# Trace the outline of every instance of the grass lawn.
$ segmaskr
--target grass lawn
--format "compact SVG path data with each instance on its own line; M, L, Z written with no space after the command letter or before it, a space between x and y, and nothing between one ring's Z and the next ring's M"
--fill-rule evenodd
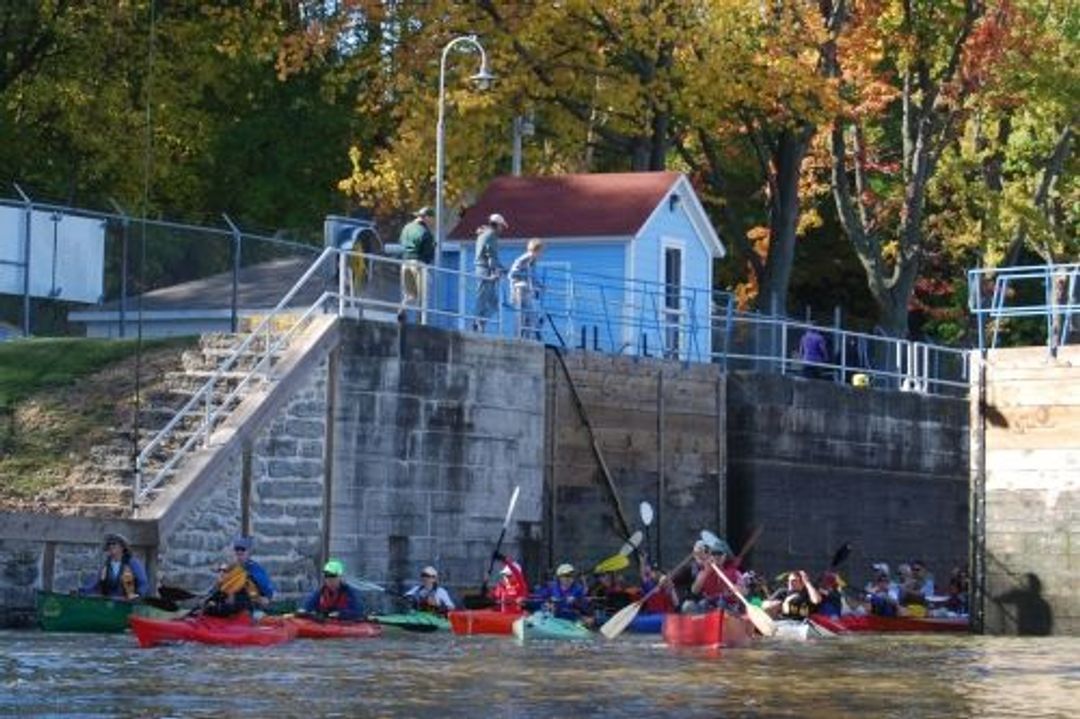
M0 504L5 499L28 501L41 491L61 484L92 445L109 441L111 427L124 426L131 407L134 387L136 340L121 340L63 338L19 340L0 343ZM143 342L141 377L144 387L160 379L162 362L179 364L179 353L196 343L198 338L173 338Z

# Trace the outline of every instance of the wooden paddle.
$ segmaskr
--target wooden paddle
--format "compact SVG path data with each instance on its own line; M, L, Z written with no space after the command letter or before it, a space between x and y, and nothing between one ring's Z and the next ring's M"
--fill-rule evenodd
M490 563L481 587L481 597L487 597L489 580L494 568L497 555L498 555L513 513L520 491L520 485L514 487L514 489L510 499L505 518L494 550L492 554Z
M161 584L158 588L158 594L163 599L175 602L183 601L197 598L199 595L182 588Z
M146 596L148 597L140 597L138 601L149 606L165 611L172 612L179 611L180 607L176 602L160 597Z
M744 606L749 620L762 635L769 637L774 636L777 630L774 621L759 607L752 604L742 595L731 581L713 561L708 564L728 588Z
M599 631L608 639L614 639L622 633L636 617L644 603L670 582L670 578L692 560L694 555L690 553L676 567L666 574L658 584L641 598L621 609L604 623Z

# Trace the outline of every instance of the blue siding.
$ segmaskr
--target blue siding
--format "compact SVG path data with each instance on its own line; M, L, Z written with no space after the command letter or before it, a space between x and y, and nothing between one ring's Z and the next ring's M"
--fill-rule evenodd
M681 307L682 311L679 356L685 359L705 359L711 351L711 333L709 329L712 289L712 252L706 245L707 239L699 237L687 214L685 201L672 209L665 202L642 230L633 247L633 278L638 282L657 283L656 287L647 292L646 306L642 308L642 329L650 354L659 354L675 330L663 332L664 317L663 309L664 303L662 267L664 241L671 240L683 247Z

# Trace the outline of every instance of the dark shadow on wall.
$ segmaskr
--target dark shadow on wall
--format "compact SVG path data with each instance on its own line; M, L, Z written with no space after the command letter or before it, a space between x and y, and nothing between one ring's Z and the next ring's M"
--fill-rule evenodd
M1052 634L1053 624L1052 610L1049 604L1042 596L1042 582L1035 573L1027 573L1023 578L1024 584L994 597L993 601L1001 605L1009 605L1015 608L1014 613L1002 606L1003 611L1014 621L1017 634L1021 636L1046 636Z

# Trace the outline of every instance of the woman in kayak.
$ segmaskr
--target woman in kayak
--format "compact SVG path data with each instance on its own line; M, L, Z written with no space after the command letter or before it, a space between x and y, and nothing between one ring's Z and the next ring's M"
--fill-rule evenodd
M494 558L503 563L499 582L492 591L492 597L495 603L495 610L504 612L518 613L522 611L522 603L529 595L529 587L521 566L511 558L500 553L496 552Z
M335 559L331 559L324 565L322 585L308 596L302 604L302 610L307 613L347 621L358 621L363 617L362 603L357 591L343 580L344 568L343 563Z
M446 589L438 585L439 576L436 568L432 566L426 566L420 571L421 582L406 592L403 596L408 599L413 610L445 615L450 611L455 609L455 605Z
M540 598L545 608L556 617L573 621L579 620L588 615L589 604L584 587L575 577L575 569L570 563L563 563L556 568L556 579L548 583L540 592Z
M763 604L763 609L775 616L779 615L784 618L802 619L807 617L816 610L821 603L822 597L816 588L810 581L807 574L803 569L788 573L786 588L777 591L772 598Z
M704 541L698 540L693 547L693 560L689 566L693 577L688 596L683 602L681 609L682 613L695 613L706 612L719 606L725 588L715 569L715 560L709 547Z
M106 554L102 567L94 579L81 589L83 594L96 594L107 597L131 600L147 595L148 582L145 570L139 560L132 556L128 540L122 535L114 533L106 534L103 550Z

